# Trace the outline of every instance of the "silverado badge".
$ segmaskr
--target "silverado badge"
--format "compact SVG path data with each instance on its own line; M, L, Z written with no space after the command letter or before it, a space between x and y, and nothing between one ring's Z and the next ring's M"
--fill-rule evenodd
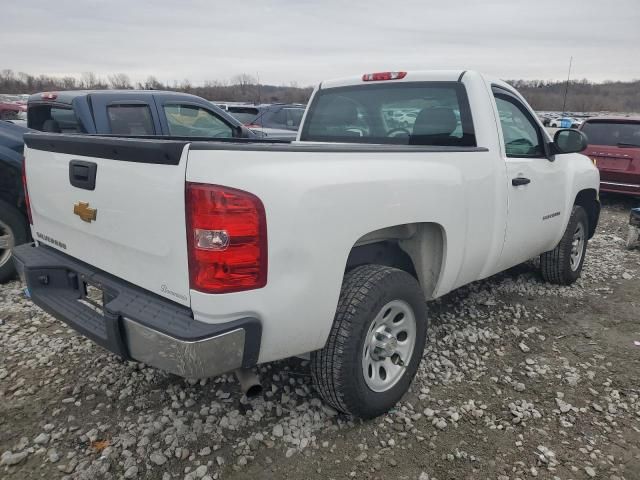
M90 208L88 202L77 202L74 206L73 213L77 215L84 221L89 223L96 220L97 213L97 209Z

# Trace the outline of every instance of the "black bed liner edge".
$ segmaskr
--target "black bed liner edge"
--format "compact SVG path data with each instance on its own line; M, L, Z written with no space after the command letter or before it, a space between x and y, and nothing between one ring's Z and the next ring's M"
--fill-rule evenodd
M189 139L182 137L126 137L118 136L29 133L24 136L27 147L31 149L83 156L141 163L172 165L178 165L185 146L189 144L190 150L230 150L286 152L360 152L367 153L390 152L402 153L421 152L438 152L442 153L463 152L485 152L489 149L482 147L460 147L346 143L294 143L248 139L227 139L205 140L193 138Z

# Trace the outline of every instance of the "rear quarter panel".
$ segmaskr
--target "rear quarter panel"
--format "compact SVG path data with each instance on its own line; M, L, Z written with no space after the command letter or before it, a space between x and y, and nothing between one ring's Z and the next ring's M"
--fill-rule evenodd
M263 336L259 362L265 362L318 349L324 345L334 317L348 255L357 240L365 234L386 227L409 223L430 222L439 224L446 235L445 256L435 296L482 276L488 262L495 261L502 245L503 228L493 229L495 215L504 215L495 198L503 183L503 167L491 152L439 153L340 153L332 152L189 150L186 181L225 185L253 193L263 201L266 210L269 254L268 281L263 289L220 295L208 295L191 290L191 305L196 319L212 323L223 322L246 316L255 316L263 322Z

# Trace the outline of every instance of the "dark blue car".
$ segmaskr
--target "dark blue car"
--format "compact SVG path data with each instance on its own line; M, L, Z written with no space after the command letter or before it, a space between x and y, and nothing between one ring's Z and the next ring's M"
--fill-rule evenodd
M14 272L13 263L11 259L11 250L14 245L18 245L29 241L29 224L26 216L25 199L23 191L21 174L24 144L23 135L28 129L6 121L0 121L0 282L4 282L13 276Z

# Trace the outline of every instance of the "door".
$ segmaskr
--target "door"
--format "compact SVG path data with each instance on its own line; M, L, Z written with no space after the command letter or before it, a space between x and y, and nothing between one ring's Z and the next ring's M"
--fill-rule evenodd
M503 138L503 155L506 166L508 197L508 211L504 245L500 261L500 271L523 262L553 248L562 228L562 220L565 216L564 207L565 180L562 156L548 157L547 137L531 111L518 97L505 89L494 87L493 91Z
M116 93L107 92L103 93L92 93L89 97L93 112L97 134L112 134L126 136L146 136L161 135L161 129L158 114L151 94L144 92L132 92Z

